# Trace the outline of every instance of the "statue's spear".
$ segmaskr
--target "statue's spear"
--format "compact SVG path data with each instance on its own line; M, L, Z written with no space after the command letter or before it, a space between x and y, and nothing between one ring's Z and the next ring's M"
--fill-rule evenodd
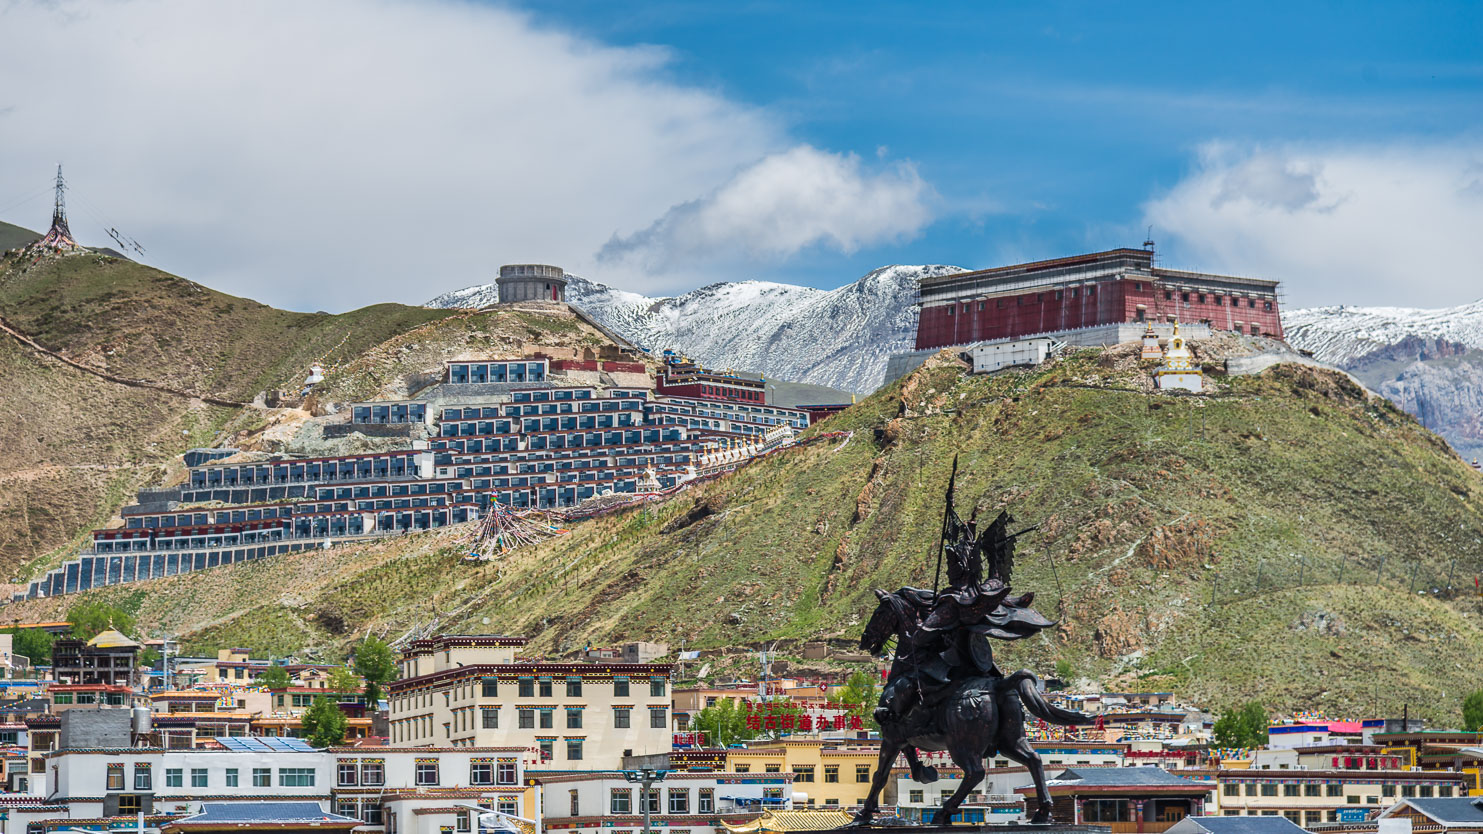
M935 600L939 585L942 563L945 547L945 540L950 516L953 512L954 495L956 474L958 463L958 457L955 453L950 479L946 494L946 502L941 527L936 569L934 575L933 595Z

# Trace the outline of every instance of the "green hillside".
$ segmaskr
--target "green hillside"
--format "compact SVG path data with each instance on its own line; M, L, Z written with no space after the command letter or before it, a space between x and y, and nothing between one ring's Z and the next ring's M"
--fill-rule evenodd
M1217 707L1258 696L1275 709L1314 708L1342 715L1401 709L1447 721L1465 689L1476 686L1476 658L1483 654L1482 604L1470 591L1483 563L1483 480L1414 420L1335 373L1280 365L1256 377L1215 377L1217 393L1204 397L1153 395L1130 349L1085 352L1039 369L976 378L937 360L820 427L853 433L784 452L655 507L577 525L569 535L492 563L465 566L455 530L96 592L136 610L142 624L184 632L191 652L229 645L334 656L367 629L397 638L414 627L527 634L540 652L563 653L596 643L644 637L711 651L779 643L785 652L805 639L853 640L874 604L872 588L930 584L943 489L954 453L960 454L959 509L1008 507L1020 523L1041 525L1021 546L1014 585L1038 591L1037 607L1064 620L1055 633L998 649L1009 666L1069 663L1075 676L1118 686L1172 688ZM12 607L26 616L49 616L71 601L54 599Z
M42 235L28 229L0 221L0 252L17 248L28 244L40 239Z
M113 377L161 385L188 395L177 396L109 381L51 358L5 334L0 337L0 447L8 452L0 461L0 572L20 578L71 553L86 530L102 523L140 487L155 485L183 449L212 443L227 427L239 428L262 418L252 413L204 403L190 393L245 403L266 389L297 387L312 360L348 358L418 325L449 316L448 312L396 305L378 305L336 316L287 312L218 292L125 259L88 254L31 261L0 259L0 317L13 329L70 360Z

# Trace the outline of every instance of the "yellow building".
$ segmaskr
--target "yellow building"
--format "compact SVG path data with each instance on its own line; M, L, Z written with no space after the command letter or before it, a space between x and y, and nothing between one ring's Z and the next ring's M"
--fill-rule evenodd
M726 770L739 773L793 773L793 791L807 795L808 804L818 807L850 807L862 804L869 792L871 776L879 755L878 742L788 738L776 741L755 742L745 749L728 749Z
M1284 816L1298 825L1307 827L1319 823L1352 822L1363 819L1372 811L1392 805L1400 798L1442 798L1466 796L1468 777L1463 774L1443 771L1415 771L1395 769L1309 770L1289 769L1267 770L1236 770L1222 769L1215 772L1217 809L1220 816Z

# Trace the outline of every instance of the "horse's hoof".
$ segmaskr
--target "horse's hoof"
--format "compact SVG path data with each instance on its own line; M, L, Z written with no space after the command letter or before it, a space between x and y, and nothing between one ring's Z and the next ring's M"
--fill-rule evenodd
M931 784L939 780L939 775L934 766L923 766L915 780L922 784Z

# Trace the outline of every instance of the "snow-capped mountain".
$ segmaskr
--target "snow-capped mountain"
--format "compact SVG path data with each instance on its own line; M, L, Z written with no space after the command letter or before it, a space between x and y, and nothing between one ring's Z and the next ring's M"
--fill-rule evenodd
M1316 358L1346 369L1372 389L1391 400L1449 441L1465 458L1483 455L1483 300L1471 304L1436 310L1388 307L1326 307L1296 310L1283 314L1286 337L1292 346L1312 352Z
M882 383L888 356L912 349L915 337L917 284L921 278L961 272L962 268L947 265L895 266L879 268L851 284L832 290L761 281L718 283L674 297L650 298L570 275L566 299L629 340L649 349L677 349L711 367L758 371L776 379L822 385L866 394ZM497 302L497 288L491 284L447 293L426 303L433 307L477 307Z
M1426 339L1441 339L1483 350L1483 300L1466 305L1441 309L1334 306L1302 309L1283 313L1283 326L1289 343L1300 349L1310 350L1319 360L1342 366L1377 350L1398 344L1410 336Z

